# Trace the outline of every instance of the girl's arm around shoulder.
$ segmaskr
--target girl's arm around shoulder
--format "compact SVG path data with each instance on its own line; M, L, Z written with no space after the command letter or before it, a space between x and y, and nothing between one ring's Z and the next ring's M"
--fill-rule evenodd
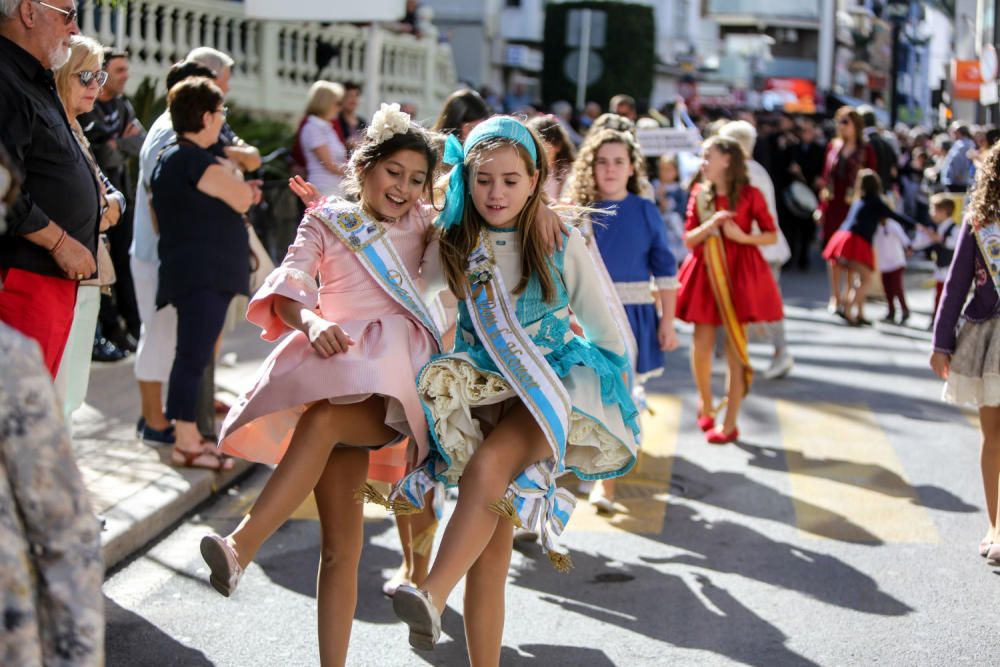
M563 267L563 281L566 287L571 307L589 340L597 346L619 355L625 355L625 344L621 339L611 310L604 297L598 270L585 244L582 234L576 229L571 229L566 239Z

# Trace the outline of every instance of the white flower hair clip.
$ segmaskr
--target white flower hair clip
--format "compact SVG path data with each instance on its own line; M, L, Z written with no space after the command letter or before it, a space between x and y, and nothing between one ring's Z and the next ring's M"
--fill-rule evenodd
M410 115L401 111L398 103L382 103L380 108L373 116L370 124L367 129L366 134L369 140L376 144L380 144L395 135L407 132L410 126Z

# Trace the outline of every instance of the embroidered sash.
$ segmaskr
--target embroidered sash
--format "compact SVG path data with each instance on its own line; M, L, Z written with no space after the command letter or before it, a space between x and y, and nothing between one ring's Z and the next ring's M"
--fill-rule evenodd
M745 384L745 392L749 392L754 377L748 354L748 342L745 329L738 319L732 299L732 284L728 271L723 238L717 231L707 238L703 245L704 249L703 254L713 295L729 342L738 355L743 369ZM701 222L707 222L716 211L714 194L711 188L703 187L697 195L697 209Z
M997 292L1000 294L1000 223L995 222L988 224L983 224L974 234Z
M367 271L392 299L404 307L432 336L440 350L441 346L441 334L432 312L424 302L413 280L381 224L367 215L360 206L339 199L329 198L306 213L321 221L353 252Z
M513 390L532 414L552 448L556 472L562 472L571 406L569 395L559 378L549 365L540 351L518 321L502 278L489 252L489 240L482 234L479 244L470 255L468 273L470 286L467 290L466 303L475 329L485 349Z
M587 217L583 223L583 232L587 241L586 245L596 269L605 302L610 306L613 318L620 337L624 342L626 357L629 361L629 368L627 384L630 391L634 390L635 378L635 369L637 362L637 343L617 289L608 272L596 242L593 237L592 222Z

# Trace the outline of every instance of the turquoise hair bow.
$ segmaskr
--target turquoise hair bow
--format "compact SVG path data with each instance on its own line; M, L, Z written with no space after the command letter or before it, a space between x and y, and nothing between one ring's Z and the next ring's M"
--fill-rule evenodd
M480 142L493 138L505 138L512 139L525 148L537 166L538 154L534 139L528 129L518 121L509 117L498 116L489 119L475 127L466 139L464 147L454 135L449 135L446 141L443 159L444 163L454 165L449 177L444 208L437 218L436 225L444 231L460 223L464 212L466 189L465 158L469 151Z

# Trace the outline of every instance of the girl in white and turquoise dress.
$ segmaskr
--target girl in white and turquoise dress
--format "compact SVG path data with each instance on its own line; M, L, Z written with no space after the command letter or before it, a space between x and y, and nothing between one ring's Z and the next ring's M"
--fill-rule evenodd
M580 232L571 230L562 249L550 257L539 235L537 215L548 170L543 147L536 135L512 117L494 117L476 128L462 146L450 139L445 158L457 165L449 177L446 205L439 218L441 257L448 285L460 299L455 352L432 358L418 376L418 392L432 430L432 461L403 480L395 494L418 505L425 486L439 479L462 490L437 557L422 587L400 586L393 601L396 612L410 627L410 644L430 650L440 635L440 615L454 586L466 576L464 617L471 664L498 664L502 637L504 594L515 524L538 531L545 549L558 569L569 569L569 558L556 549L554 539L562 530L576 501L555 483L558 476L569 471L586 480L618 477L634 466L639 417L625 384L628 367L624 344L610 309L602 298L597 272ZM587 335L575 335L570 327L571 309Z

